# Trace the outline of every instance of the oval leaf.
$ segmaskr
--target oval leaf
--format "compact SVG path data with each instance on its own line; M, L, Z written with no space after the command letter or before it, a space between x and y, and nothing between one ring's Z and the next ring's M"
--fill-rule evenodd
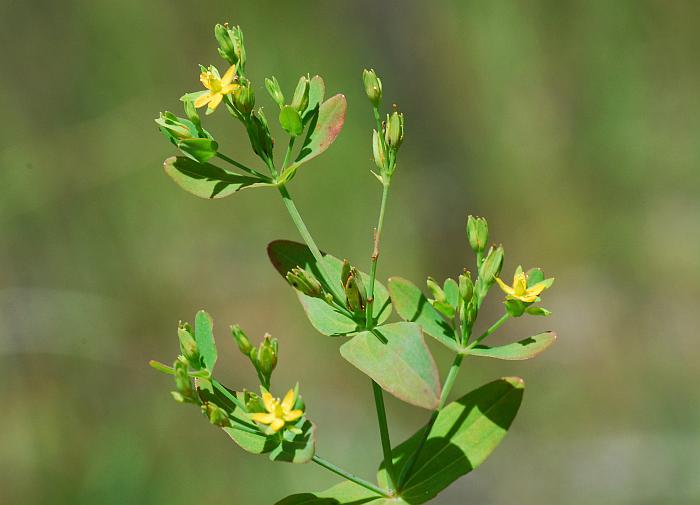
M413 323L400 322L377 327L371 332L365 331L358 334L340 347L340 353L348 361L375 381L384 389L401 400L416 406L432 410L438 406L441 390L438 372L435 362L426 345L418 325Z
M339 134L344 124L347 106L345 96L341 94L337 94L319 105L318 112L311 118L307 136L296 160L282 173L280 178L282 183L289 181L295 174L300 166L321 154L332 144Z
M228 196L240 190L253 187L262 187L271 185L263 180L255 177L239 175L208 163L199 163L186 157L170 157L164 161L164 170L180 187L198 197L210 199Z
M389 502L379 495L350 481L346 481L332 487L322 492L297 494L289 496L278 502L274 505L362 505L366 504L377 505L383 505ZM400 501L396 502L390 502L398 505L405 502Z
M303 130L303 126L301 117L297 111L292 107L288 105L286 105L281 108L279 115L279 122L283 129L291 136L295 137L300 135Z
M407 503L420 504L430 500L457 479L478 467L492 452L504 438L520 406L524 390L524 382L518 377L508 377L487 384L469 393L441 410L410 475L402 487L400 494ZM398 476L416 450L424 430L420 430L392 451L396 472ZM380 486L386 486L386 473L383 463L378 475Z
M528 338L523 340L502 346L490 347L483 345L476 346L468 351L468 354L488 357L506 360L524 360L532 358L545 350L556 340L557 336L554 332L546 332Z
M200 310L195 317L194 337L197 347L206 367L210 372L213 371L217 358L217 351L213 334L213 321L210 315L205 310Z
M415 322L420 325L424 332L433 337L452 350L457 351L458 347L453 329L448 323L433 307L418 287L409 281L400 277L391 277L388 283L392 303L400 317L406 321Z

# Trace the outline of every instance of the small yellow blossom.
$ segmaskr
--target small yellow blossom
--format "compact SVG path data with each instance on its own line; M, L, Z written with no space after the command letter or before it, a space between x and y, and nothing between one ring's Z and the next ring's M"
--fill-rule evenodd
M278 432L284 427L287 422L292 422L298 419L303 415L303 411L298 409L292 411L295 401L295 394L291 388L282 401L273 397L268 391L264 392L262 396L262 401L268 413L255 413L251 416L253 420L262 424L269 425L274 432Z
M527 303L535 302L541 293L552 284L553 279L547 279L539 282L529 287L527 285L527 277L520 265L515 272L513 280L513 285L509 286L496 276L496 280L501 288L507 295L507 299L518 300Z
M213 112L222 101L224 96L231 93L240 86L234 79L236 70L235 65L232 65L221 78L217 71L211 68L200 74L200 80L204 86L208 91L197 98L194 103L195 107L199 108L208 105L207 113Z

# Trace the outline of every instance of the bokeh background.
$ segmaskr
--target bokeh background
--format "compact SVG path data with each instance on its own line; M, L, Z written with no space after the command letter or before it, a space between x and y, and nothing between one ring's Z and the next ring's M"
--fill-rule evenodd
M368 380L339 357L337 340L315 334L292 293L267 262L264 246L273 239L298 237L276 193L258 189L218 201L202 201L180 190L161 172L161 160L174 152L152 123L160 110L178 110L181 93L199 89L197 63L219 62L212 33L213 23L227 20L243 27L259 103L270 104L261 79L274 73L290 94L300 73L323 74L330 92L345 92L350 105L344 131L329 152L305 167L289 188L321 247L361 265L368 263L371 227L376 218L380 189L371 174L371 115L360 81L363 67L376 67L384 81L385 96L406 112L407 135L391 194L379 272L381 279L395 273L421 282L428 275L444 278L472 265L463 230L467 212L488 216L494 241L505 243L507 273L519 265L539 265L558 280L545 299L554 316L510 322L498 338L503 340L555 328L561 337L555 346L536 360L522 363L467 359L455 391L463 392L502 375L521 374L529 384L522 409L508 437L485 464L440 495L435 504L688 504L700 502L700 422L698 308L700 297L700 30L700 3L684 1L418 1L186 2L179 0L23 1L0 2L0 111L0 349L4 381L0 419L0 502L10 504L271 503L289 493L322 489L338 480L320 467L277 464L242 452L195 410L170 400L171 381L147 367L148 358L171 361L177 352L176 323L205 307L216 318L221 375L232 386L255 387L254 375L225 331L235 321L256 338L268 331L281 340L282 358L276 380L279 386L300 380L311 417L319 424L318 453L370 479L381 457ZM230 155L253 164L243 131L221 111L208 124ZM397 442L424 423L428 414L387 398L393 438ZM485 314L495 320L501 308L493 299ZM442 366L451 359L439 346L432 346Z

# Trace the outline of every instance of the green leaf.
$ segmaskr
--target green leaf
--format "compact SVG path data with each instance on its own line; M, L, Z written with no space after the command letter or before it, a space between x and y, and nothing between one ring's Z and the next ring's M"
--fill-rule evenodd
M362 505L366 504L377 505L382 505L390 503L400 505L406 502L400 501L389 502L379 495L355 483L349 481L345 481L330 488L322 492L297 494L289 496L278 502L274 505Z
M420 325L424 332L433 337L452 350L457 351L458 347L455 338L454 330L433 307L418 287L409 281L400 277L391 277L388 284L393 305L400 317L407 321L415 322Z
M240 190L253 187L272 186L263 180L255 177L240 175L207 163L200 163L185 157L170 157L164 161L165 172L182 188L198 197L212 199L228 196Z
M184 154L197 162L202 163L206 162L217 154L218 144L216 141L206 138L194 138L190 139L182 139L177 142L177 146Z
M331 306L323 299L310 297L296 291L298 297L311 323L320 333L330 336L350 335L360 331L365 321L357 321ZM270 243L267 249L268 255L273 265L283 278L293 268L298 267L305 270L315 277L324 287L327 292L331 291L329 287L329 280L325 279L313 255L306 245L297 242L284 240L278 240ZM375 302L373 308L373 315L377 325L387 320L391 312L391 305L387 288L380 282L375 280ZM334 282L338 286L342 285L341 280L342 261L329 254L324 254L325 267L331 276L330 282ZM369 276L361 271L361 277L366 286L369 281Z
M532 358L542 352L556 341L557 335L553 332L545 332L520 341L501 346L491 347L483 345L478 345L469 350L468 354L488 357L506 360L523 360Z
M443 289L445 293L449 305L455 308L457 307L459 300L459 287L456 281L451 278L445 280Z
M368 375L384 389L398 398L413 405L432 410L438 406L441 392L438 370L431 354L425 343L419 327L416 323L399 322L377 327L373 330L361 332L340 347L340 353L348 361L364 373Z
M305 124L311 118L316 108L320 106L323 101L325 94L325 84L323 80L320 76L317 75L312 77L309 83L309 101L306 109L303 115Z
M300 434L295 434L288 430L285 431L281 443L270 452L269 458L273 461L278 461L296 463L305 463L311 460L315 452L315 425L303 417L295 426L301 430Z
M217 358L217 351L213 334L213 321L210 315L202 309L196 315L195 319L194 338L197 344L197 347L206 367L210 372L213 371Z
M321 154L332 144L339 134L344 123L346 112L346 100L343 94L337 94L319 105L318 113L310 120L309 131L297 158L281 175L280 179L283 184L293 177L300 166Z
M520 406L524 390L524 382L518 377L508 377L487 384L469 393L441 410L408 479L404 484L400 493L403 500L413 505L427 502L457 479L478 467L492 452L504 438ZM399 475L409 459L415 452L423 433L422 429L392 451L396 471ZM383 463L377 476L381 487L386 485L386 472Z
M302 120L298 112L293 107L286 105L281 108L278 119L283 129L291 136L295 137L300 135L303 130Z

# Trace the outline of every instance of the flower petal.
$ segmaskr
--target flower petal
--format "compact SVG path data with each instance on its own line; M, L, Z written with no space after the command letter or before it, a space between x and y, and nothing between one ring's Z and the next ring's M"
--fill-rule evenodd
M495 278L500 287L505 293L509 295L513 295L515 290L503 282L500 278L497 277Z
M290 411L294 406L295 401L295 397L294 390L290 389L285 396L281 403L281 405L284 411Z
M221 93L217 93L212 95L208 105L207 115L208 114L214 111L218 107L221 102L223 98L223 95Z
M236 69L235 65L232 65L225 73L221 79L221 82L224 87L232 82L235 75Z
M276 405L275 399L274 398L271 393L265 391L262 396L262 400L265 407L268 412L274 412Z
M200 108L207 104L211 99L212 97L211 92L207 92L198 97L195 101L194 104L196 108Z
M288 422L290 422L294 421L298 419L303 415L303 411L298 409L287 412L283 415L283 419Z
M251 415L251 417L254 421L264 424L270 424L274 422L277 418L273 414L267 413L255 413Z
M283 419L275 418L270 425L271 429L276 432L277 432L283 428L285 424L285 422Z

